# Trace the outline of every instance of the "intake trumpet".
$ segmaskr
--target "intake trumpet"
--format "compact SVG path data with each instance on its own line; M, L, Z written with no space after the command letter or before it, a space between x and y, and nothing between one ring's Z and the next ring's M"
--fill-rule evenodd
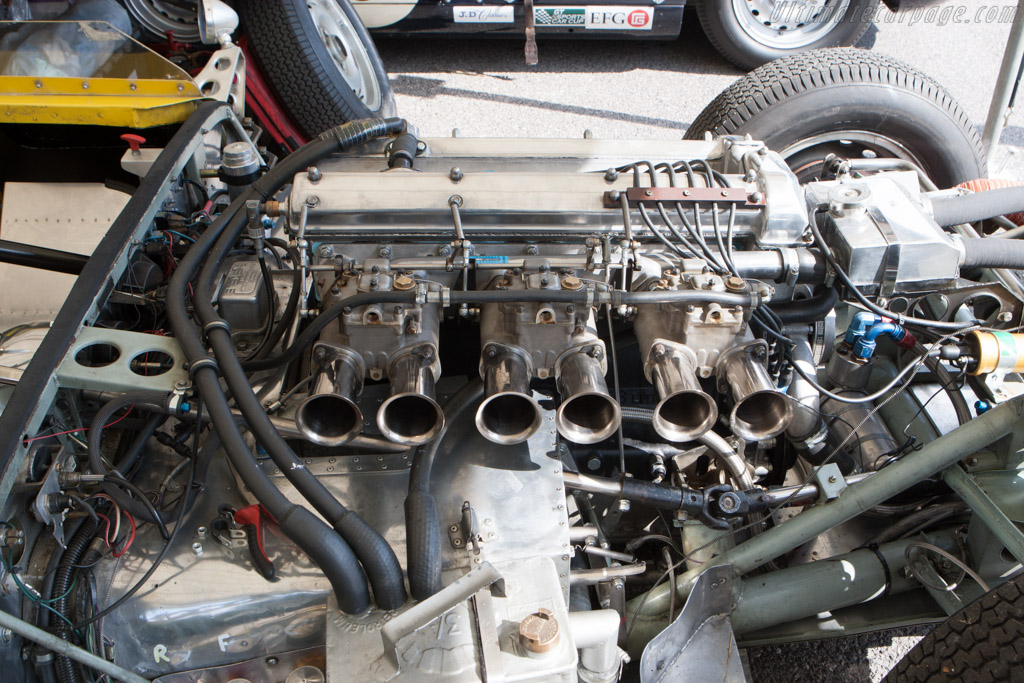
M383 435L391 441L412 447L428 442L435 438L443 428L445 421L443 411L434 398L436 348L427 343L404 349L394 356L389 365L389 374L391 394L381 406L377 414L377 425Z
M531 394L529 384L533 371L531 359L525 351L519 347L489 342L484 348L480 364L480 372L485 384L485 398L476 412L475 421L479 432L490 441L500 444L516 444L527 440L540 428L542 421L541 408Z
M362 358L350 349L328 344L317 344L314 348L314 359L320 364L309 395L297 409L295 417L297 428L308 441L325 446L338 446L347 442L361 432L363 417L355 399L362 390L365 368Z
M701 387L696 374L697 361L693 351L679 344L659 340L651 346L645 366L647 377L656 388L660 401L654 409L653 426L658 434L669 441L683 442L697 439L713 426L718 416L717 404Z
M735 403L729 418L730 427L735 434L749 441L759 441L775 437L785 431L793 418L793 409L789 398L775 387L764 364L765 346L762 341L731 348L723 354L718 363L718 378L720 386L730 388Z
M609 393L605 380L605 351L603 342L595 340L570 349L559 356L555 364L557 385L562 401L556 413L556 427L565 438L576 443L591 444L604 440L616 431L621 421L621 412L618 404Z

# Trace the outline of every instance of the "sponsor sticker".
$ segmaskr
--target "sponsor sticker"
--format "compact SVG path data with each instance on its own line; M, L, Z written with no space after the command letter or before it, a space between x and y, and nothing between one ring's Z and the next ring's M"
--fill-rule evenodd
M586 22L587 7L538 7L534 6L534 18L537 26L585 26Z
M588 6L586 10L585 28L590 29L613 30L652 30L654 11L652 7L624 6Z
M514 23L514 7L510 5L483 5L467 6L455 5L452 10L455 23Z

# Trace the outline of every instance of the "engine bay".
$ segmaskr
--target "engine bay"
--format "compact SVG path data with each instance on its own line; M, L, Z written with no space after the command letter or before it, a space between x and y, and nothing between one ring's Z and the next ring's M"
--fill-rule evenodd
M981 235L970 225L1002 214L961 189L941 190L906 161L830 158L822 178L803 184L763 142L729 136L696 141L421 138L401 119L374 119L344 124L280 161L263 156L229 107L203 106L169 144L87 265L52 326L27 321L0 336L0 446L8 456L0 476L4 609L93 655L156 681L446 680L655 681L701 661L711 676L739 667L739 647L939 620L961 601L1019 571L1023 544L983 514L984 502L1011 511L1019 452L1022 290L1020 241ZM80 658L28 646L0 651L17 680L88 680Z

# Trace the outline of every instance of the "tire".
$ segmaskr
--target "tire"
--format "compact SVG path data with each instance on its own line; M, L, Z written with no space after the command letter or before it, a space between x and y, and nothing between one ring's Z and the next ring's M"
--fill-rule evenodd
M1024 680L1024 575L1007 582L979 598L950 617L916 645L885 678L886 683L906 683L952 681L965 680L980 683Z
M959 104L941 87L919 71L889 57L852 48L834 48L795 55L767 64L738 80L714 99L701 113L686 132L686 139L702 139L707 130L717 135L750 135L782 154L803 183L818 176L824 156L831 153L850 159L860 156L896 157L917 163L941 189L983 176L985 152L980 136Z
M246 0L236 5L249 46L278 101L306 136L313 137L325 130L344 122L362 118L394 115L395 107L387 75L372 40L348 0ZM331 55L347 55L348 59L338 58L346 65L346 74Z
M781 18L773 16L778 0L699 0L697 7L698 16L705 33L714 47L728 60L744 70L750 70L768 62L806 50L855 45L865 32L878 9L879 0L817 0L814 4L797 7Z

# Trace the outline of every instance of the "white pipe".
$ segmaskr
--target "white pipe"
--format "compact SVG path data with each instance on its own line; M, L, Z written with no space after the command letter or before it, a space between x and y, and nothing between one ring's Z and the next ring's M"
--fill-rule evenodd
M579 671L579 680L591 683L609 683L617 680L620 669L621 655L617 645L617 641L621 618L617 611L610 609L605 610L569 612L569 627L576 645L580 652Z

